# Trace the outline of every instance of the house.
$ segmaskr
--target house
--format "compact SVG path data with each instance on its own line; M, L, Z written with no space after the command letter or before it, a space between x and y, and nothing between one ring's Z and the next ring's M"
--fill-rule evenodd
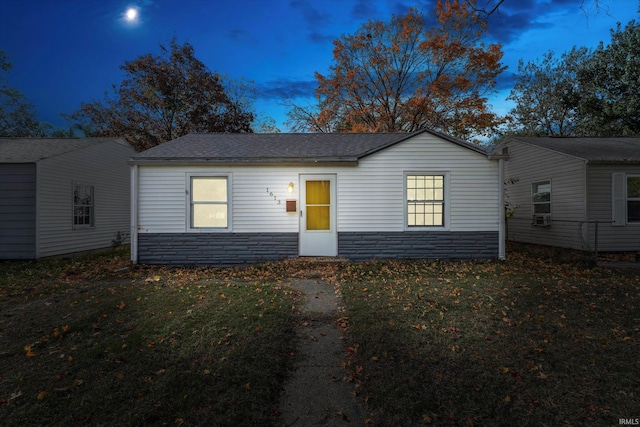
M432 131L425 130L414 133L266 134L190 134L132 156L132 260L139 263L178 265L229 265L306 256L343 257L355 260L383 258L496 258L504 255L500 235L501 194L499 182L499 161L491 160L483 148Z
M504 165L506 200L511 211L507 222L508 240L591 251L640 251L640 138L529 138L511 137L500 142L493 152L509 155Z
M126 162L135 152L123 138L0 138L0 259L33 259L109 247L120 232L120 239L128 235L130 227L129 167Z

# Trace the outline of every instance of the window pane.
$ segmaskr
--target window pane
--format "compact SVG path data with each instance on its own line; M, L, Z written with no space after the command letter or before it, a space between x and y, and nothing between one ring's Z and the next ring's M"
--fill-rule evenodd
M550 202L551 185L549 181L537 183L532 184L532 202L536 203L541 202Z
M628 177L627 180L627 197L630 198L640 198L640 177Z
M227 204L195 204L193 207L193 228L208 227L227 227Z
M627 204L628 208L627 217L628 222L640 222L640 201L628 201Z
M74 185L73 202L74 206L73 221L74 226L93 226L93 210L94 212L93 203L94 205L93 196L93 186L87 185Z
M551 213L550 208L550 204L548 203L544 203L540 204L537 204L533 205L534 209L534 214L549 214Z
M306 204L330 204L330 181L326 180L327 181L306 181Z
M330 230L330 206L307 206L307 230Z
M407 224L409 227L416 226L444 226L444 175L407 175Z
M407 199L410 200L417 200L416 197L416 192L415 188L408 188L407 191Z
M226 177L192 177L192 201L197 202L227 202L227 181Z
M408 226L444 226L444 203L429 203L409 202L407 208L407 222Z

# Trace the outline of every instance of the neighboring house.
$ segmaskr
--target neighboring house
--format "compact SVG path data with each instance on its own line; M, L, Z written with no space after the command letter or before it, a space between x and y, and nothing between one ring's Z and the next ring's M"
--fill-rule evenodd
M640 251L640 138L528 138L512 137L504 140L496 146L494 153L508 154L504 169L505 178L506 200L514 213L507 219L508 240L593 251L596 247L596 230L597 226L597 249L601 251Z
M432 131L421 131L411 134L391 133L289 134L191 134L157 146L132 157L132 260L140 263L182 265L190 264L229 265L306 256L344 257L355 260L382 258L496 258L504 255L500 238L501 192L498 161L490 159L482 148Z
M119 231L121 237L128 235L130 228L130 176L127 161L135 152L125 140L120 138L0 138L0 259L33 259L109 247Z

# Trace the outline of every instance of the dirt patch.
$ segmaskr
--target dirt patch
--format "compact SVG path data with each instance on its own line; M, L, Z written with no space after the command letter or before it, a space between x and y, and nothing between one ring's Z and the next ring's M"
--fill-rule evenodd
M345 356L342 338L338 329L337 321L340 315L340 302L332 285L316 278L292 280L291 286L304 294L305 298L301 309L301 317L296 332L298 340L298 361L295 366L295 370L285 385L285 391L281 407L283 412L281 418L283 426L324 426L363 425L365 412L354 395L353 384L343 381L344 371L342 365Z

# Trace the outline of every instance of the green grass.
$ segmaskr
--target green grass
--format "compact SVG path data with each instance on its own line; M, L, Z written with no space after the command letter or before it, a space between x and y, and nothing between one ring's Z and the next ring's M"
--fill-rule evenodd
M564 263L555 263L550 252L538 250L533 257L521 247L504 262L475 262L393 261L353 264L338 277L349 316L350 347L348 369L370 411L370 422L382 426L440 425L551 426L618 425L619 418L637 418L640 414L640 337L640 276L585 266L567 259Z
M640 406L640 279L638 274L593 267L581 257L542 248L512 247L507 261L382 261L369 263L316 265L300 260L229 269L166 268L130 266L124 251L83 258L0 263L0 425L278 425L282 388L297 353L293 329L298 297L286 283L294 277L320 277L339 285L347 311L339 324L347 333L345 374L366 404L369 424L382 426L453 425L472 426L617 426L619 418L637 419Z
M74 260L46 260L39 263L0 263L0 425L147 425L151 424L188 425L270 425L276 421L282 384L291 362L294 346L291 327L293 292L276 277L255 269L181 269L135 268L116 274L112 271L126 265L126 256L117 254Z

